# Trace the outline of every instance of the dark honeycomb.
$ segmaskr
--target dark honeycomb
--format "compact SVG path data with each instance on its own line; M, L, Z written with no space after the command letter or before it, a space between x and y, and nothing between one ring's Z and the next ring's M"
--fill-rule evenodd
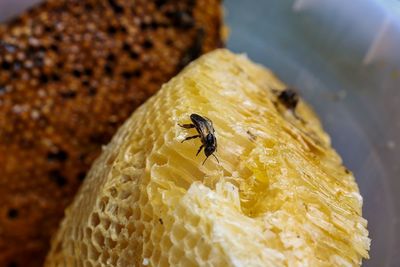
M48 249L50 237L55 230L64 212L64 208L69 204L94 159L128 115L194 58L221 45L221 10L219 0L156 0L152 1L146 0L49 0L35 7L16 18L0 26L0 266L40 266Z

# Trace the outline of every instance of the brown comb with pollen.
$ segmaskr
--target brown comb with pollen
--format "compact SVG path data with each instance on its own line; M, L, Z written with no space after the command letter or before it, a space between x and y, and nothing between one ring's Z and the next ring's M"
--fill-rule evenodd
M92 162L123 121L141 104L184 66L203 53L221 46L221 8L219 0L150 0L92 0L51 0L34 7L20 16L0 26L0 266L40 266L48 249L50 239L64 213L64 209L71 201Z

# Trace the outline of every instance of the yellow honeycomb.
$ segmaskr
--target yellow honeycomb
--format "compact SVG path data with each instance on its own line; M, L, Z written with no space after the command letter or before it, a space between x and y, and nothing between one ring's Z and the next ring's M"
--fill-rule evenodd
M73 203L66 211L66 215L55 238L45 266L186 266L360 266L362 258L368 258L369 242L366 221L361 215L362 200L353 176L342 164L341 159L331 147L328 135L323 131L317 118L309 107L301 100L295 111L289 110L276 97L286 87L270 71L251 62L244 55L235 55L226 50L216 50L196 60L131 115L95 163ZM184 138L197 132L193 129L182 129L177 123L189 123L192 112L212 119L219 147L216 153L220 164L212 156L202 165L204 153L194 156L201 144L198 138L181 143Z

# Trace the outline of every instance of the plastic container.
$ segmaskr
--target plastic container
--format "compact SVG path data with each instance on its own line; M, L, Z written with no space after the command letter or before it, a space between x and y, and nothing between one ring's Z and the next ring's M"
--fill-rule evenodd
M326 129L331 135L333 144L342 156L345 164L354 172L364 199L364 214L369 222L370 237L372 238L371 259L364 262L363 266L400 266L400 258L398 254L400 247L400 81L400 3L394 0L284 0L225 0L227 15L227 22L231 31L228 47L237 52L245 52L254 60L265 65L273 70L286 82L298 88L302 94L314 107L321 118ZM0 0L0 21L16 14L37 0Z
M368 220L372 244L370 253L371 259L364 262L363 266L400 266L400 185L400 36L399 1L345 0L282 0L278 1L254 0L250 1L226 0L227 23L231 30L231 37L228 43L229 48L238 52L246 52L252 59L265 65L273 70L286 82L298 88L303 95L314 107L321 118L325 128L331 134L333 145L343 157L344 163L354 172L364 199L364 215Z

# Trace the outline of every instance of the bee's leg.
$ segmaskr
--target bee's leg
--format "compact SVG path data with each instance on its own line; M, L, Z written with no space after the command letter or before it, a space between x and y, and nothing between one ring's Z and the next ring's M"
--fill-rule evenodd
M298 120L300 120L304 125L306 122L303 118L299 116L295 110L292 111L294 117Z
M196 154L196 156L199 154L204 146L205 145L201 145Z
M195 128L195 125L193 124L178 124L180 127L188 129Z
M182 143L188 140L196 138L200 138L200 135L194 135L196 136L191 136L187 137L183 140L180 142Z

